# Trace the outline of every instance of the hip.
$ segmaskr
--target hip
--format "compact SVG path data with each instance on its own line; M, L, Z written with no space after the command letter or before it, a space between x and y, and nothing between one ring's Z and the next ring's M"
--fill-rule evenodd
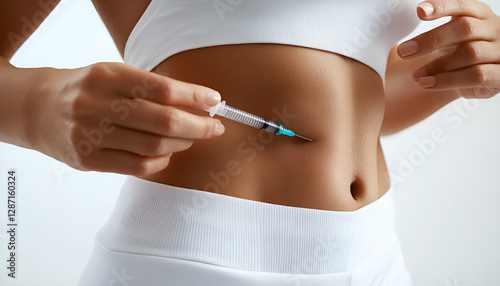
M123 277L132 277L129 285L202 285L207 283L222 285L287 285L343 285L347 286L376 285L412 285L404 263L399 242L394 227L393 188L389 189L385 194L374 202L355 211L347 212L321 210L284 206L249 200L203 191L160 184L128 176L122 189L113 213L97 235L93 252L78 285L107 285L113 270Z

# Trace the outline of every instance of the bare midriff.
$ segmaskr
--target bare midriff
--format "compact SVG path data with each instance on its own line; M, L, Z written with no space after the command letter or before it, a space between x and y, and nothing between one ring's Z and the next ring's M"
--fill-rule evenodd
M257 201L289 206L338 211L350 211L358 209L376 200L390 188L390 181L379 138L384 112L384 90L381 78L373 69L357 61L335 53L309 48L278 44L236 44L201 48L185 51L171 56L156 67L154 72L183 81L202 85L218 90L228 105L282 124L287 128L314 141L310 142L282 135L275 135L219 117L225 128L225 134L214 139L196 140L191 148L185 151L174 153L167 168L143 179L170 185L200 190ZM207 111L184 109L198 115L209 116Z

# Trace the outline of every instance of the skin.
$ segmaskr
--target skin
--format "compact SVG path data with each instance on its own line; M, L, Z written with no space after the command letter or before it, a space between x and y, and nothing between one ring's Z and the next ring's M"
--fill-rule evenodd
M276 120L302 135L315 139L314 143L283 136L270 136L255 129L245 127L233 122L223 121L227 131L221 137L205 142L197 142L188 150L173 156L169 165L165 170L147 177L145 179L173 185L216 192L248 199L286 205L335 210L349 210L376 198L389 188L386 167L377 172L378 155L381 151L378 140L383 118L384 98L381 80L375 72L361 63L330 53L317 50L283 45L250 44L198 49L175 55L160 64L154 71L186 82L198 82L218 90L231 105L271 119L277 115L271 109L285 110L295 118ZM229 162L236 162L240 174L227 176L227 184L222 183L209 174L224 172ZM350 75L361 75L364 79L364 85L358 85ZM196 70L190 68L195 62L197 66ZM202 116L207 112L196 112Z
M269 44L251 44L220 46L185 51L168 58L149 73L120 64L102 63L75 70L31 69L16 69L0 58L0 74L11 80L2 83L2 90L8 90L1 100L15 111L1 110L12 123L0 125L0 140L39 151L81 170L94 170L129 174L157 182L283 205L340 211L351 211L373 202L388 190L390 182L379 139L380 134L389 134L416 123L459 96L488 98L497 93L500 87L499 70L499 18L484 4L473 0L425 1L434 6L433 15L426 16L422 5L416 10L422 20L431 20L446 16L453 16L452 22L414 38L419 51L405 57L403 46L394 47L389 56L385 91L378 75L366 65L340 55L308 48ZM219 120L207 117L205 100L208 90L217 90L230 105L270 119L276 115L272 108L292 114L295 118L275 120L298 133L316 141L311 143L283 136L262 136L257 130L224 120L225 132L222 136L213 135ZM129 34L149 3L145 0L96 1L95 5L122 55ZM84 138L82 131L98 128L102 119L107 119L114 130L104 134L100 143L93 145L90 154L82 155L77 148ZM130 112L123 118L109 110L116 98L128 105ZM3 41L0 45L1 55L8 59L15 49ZM7 14L0 23L4 32L15 29ZM15 110L26 110L27 118L16 117ZM31 77L33 85L22 83L15 79ZM145 87L144 93L133 92L137 86ZM414 72L424 66L427 73ZM355 83L362 77L363 87ZM35 100L29 94L38 94Z

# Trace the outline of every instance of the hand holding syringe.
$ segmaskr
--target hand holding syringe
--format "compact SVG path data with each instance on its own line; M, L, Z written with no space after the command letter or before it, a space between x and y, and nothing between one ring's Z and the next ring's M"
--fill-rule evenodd
M284 134L290 136L296 136L305 140L313 142L315 141L299 135L290 130L284 128L282 125L257 116L249 113L229 106L225 104L224 100L217 105L207 109L204 109L210 113L211 118L216 114L223 117L245 124L255 128L263 130L277 135Z

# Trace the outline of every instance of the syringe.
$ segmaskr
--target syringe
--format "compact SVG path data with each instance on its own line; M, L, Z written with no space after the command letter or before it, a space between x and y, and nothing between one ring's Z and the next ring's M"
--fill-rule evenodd
M315 141L299 135L290 130L286 129L280 124L279 124L249 113L232 107L225 104L224 100L217 105L212 107L204 110L209 111L211 118L216 114L223 117L245 124L255 128L263 130L277 135L284 134L290 136L296 136L303 139L313 142Z

